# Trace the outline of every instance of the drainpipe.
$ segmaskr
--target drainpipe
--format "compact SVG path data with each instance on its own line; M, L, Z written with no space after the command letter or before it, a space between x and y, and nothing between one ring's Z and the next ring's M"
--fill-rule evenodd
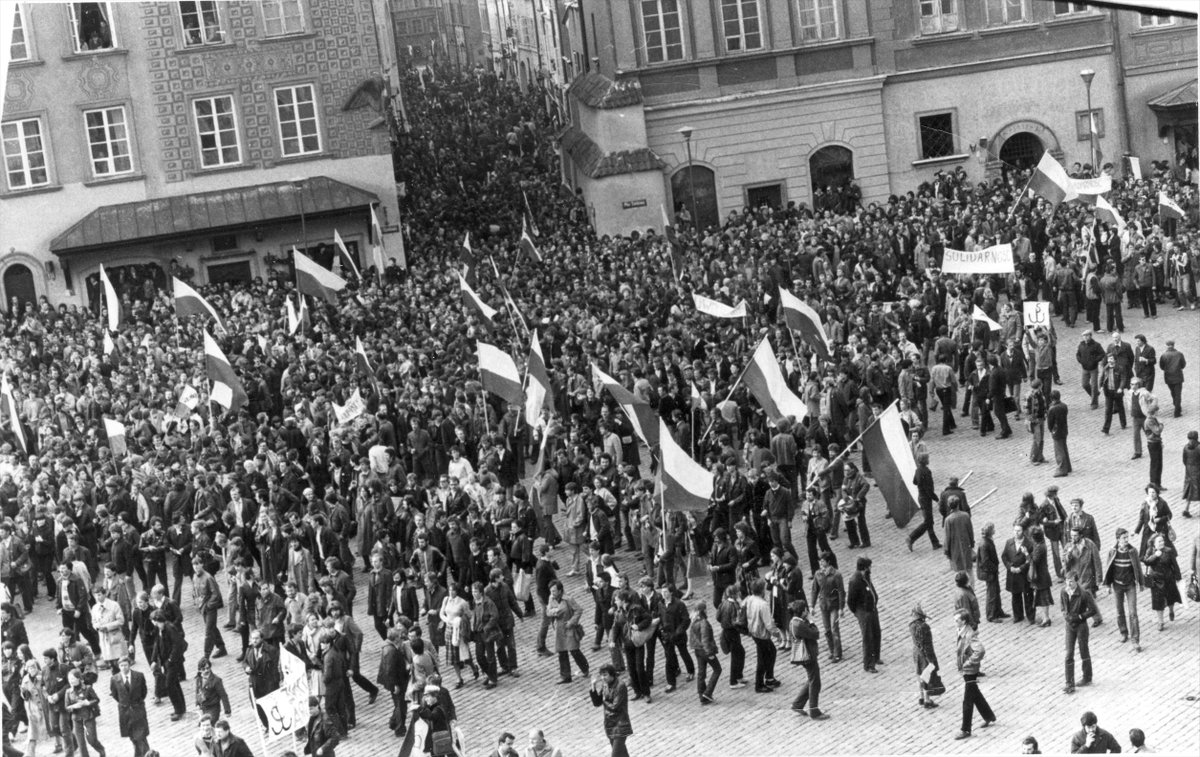
M1116 75L1118 102L1122 128L1120 144L1122 157L1130 152L1130 127L1128 105L1125 80L1124 64L1121 41L1121 32L1118 15L1122 11L1115 7L1109 9L1114 50L1113 52L1116 63ZM1123 165L1121 173L1125 172Z

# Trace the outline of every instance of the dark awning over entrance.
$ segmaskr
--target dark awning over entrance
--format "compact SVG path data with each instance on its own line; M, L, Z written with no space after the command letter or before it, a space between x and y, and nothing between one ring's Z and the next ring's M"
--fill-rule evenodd
M1197 105L1197 80L1193 80L1177 87L1149 100L1147 104L1153 110L1161 112L1173 112L1187 109L1194 115Z
M307 219L365 208L380 200L374 193L319 175L296 182L279 182L140 201L96 208L52 241L49 248L57 255L64 256L130 244L184 237L219 230L226 231L301 218L301 211Z

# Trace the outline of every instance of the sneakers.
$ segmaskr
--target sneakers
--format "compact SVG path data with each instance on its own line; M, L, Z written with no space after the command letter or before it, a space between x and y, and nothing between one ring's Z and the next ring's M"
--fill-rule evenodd
M809 717L813 720L819 721L824 720L828 720L829 716L825 714L818 709L814 709L809 713Z
M731 683L729 686L730 689L739 689L747 687L745 682L737 681L739 682Z
M670 693L675 692L677 687L673 684L670 685L669 685L664 689L664 693Z
M1062 693L1067 694L1074 694L1076 690L1075 685L1067 685L1062 689Z
M959 731L953 738L956 740L963 740L968 738L972 735L970 731Z

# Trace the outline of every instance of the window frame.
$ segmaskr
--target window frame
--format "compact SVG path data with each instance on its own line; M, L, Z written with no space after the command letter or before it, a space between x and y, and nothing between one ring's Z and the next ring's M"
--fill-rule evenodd
M821 0L797 0L796 7L797 14L796 19L800 44L811 44L836 40L842 38L840 0L831 0L830 5L833 15L834 32L832 36L822 36L820 30L824 26L820 6ZM803 17L805 12L804 5L807 1L812 3L812 13L816 16L817 22L815 27L804 26ZM811 39L806 38L806 30L810 28L816 29L817 35Z
M135 174L134 155L134 146L132 134L132 127L127 107L123 104L114 104L97 107L92 107L82 111L85 136L88 150L89 168L94 179L101 180ZM109 133L113 124L107 120L107 114L113 111L119 111L123 120L121 124L124 130L124 140L129 167L124 170L113 170L102 173L97 170L96 165L97 160L92 152L96 144L92 140L92 127L88 122L88 115L96 113L105 114L106 121L103 125L106 139L105 144L110 149L110 155L106 160L113 165L120 156L113 157L111 153L112 145L120 140L110 140Z
M113 3L106 0L101 0L93 2L66 2L68 18L68 36L72 45L72 54L79 55L95 54L102 53L119 48L119 41L116 29L112 7ZM101 12L108 24L110 43L108 47L91 50L82 48L82 42L78 37L80 29L80 21L76 14L76 8L83 5L94 5L101 6Z
M917 161L936 161L948 159L959 155L959 141L960 135L957 129L957 111L953 108L939 109L915 113L917 144ZM936 116L948 116L950 121L950 138L951 142L947 153L940 155L927 155L925 150L924 131L922 124L923 119Z
M311 29L308 5L302 0L260 0L259 5L263 23L262 31L265 38L271 39L309 33ZM283 21L286 17L283 10L285 4L294 3L297 7L300 24L300 29L289 30L282 27ZM274 8L278 7L280 12L278 18L281 24L281 30L273 33L269 28L271 20L268 16L268 8Z
M762 6L761 0L720 0L719 4L720 10L721 35L726 53L738 53L758 51L764 49L765 45ZM757 45L752 47L747 45L746 40L749 33L745 30L747 19L743 12L746 6L753 3L755 16L753 20L757 23L758 29L753 34L757 35L758 40ZM738 28L738 33L732 37L727 34L727 28L730 20L726 15L726 11L731 8L737 13L734 21ZM731 47L731 40L737 41L738 47Z
M1070 0L1055 0L1052 4L1053 15L1056 17L1061 17L1087 14L1091 12L1091 8L1086 3L1080 2L1074 2ZM1067 8L1060 12L1059 7L1060 4Z
M233 93L212 93L191 98L190 104L197 137L197 165L202 170L224 169L243 164L245 160L240 129L240 123L237 99ZM197 110L197 106L202 102L213 103L218 100L228 100L230 104L230 113L233 123L232 133L235 139L234 145L237 149L237 159L232 161L224 161L209 165L204 162L204 134L200 125L201 116ZM215 148L219 156L229 146L218 144ZM219 136L223 131L217 127L212 133ZM214 107L212 116L216 125L217 114Z
M51 172L50 148L43 118L35 115L15 118L0 122L0 157L4 162L5 185L8 192L25 192L53 186L55 178ZM20 186L13 186L11 172L9 168L9 159L15 157L8 154L6 146L7 139L4 134L4 128L13 125L20 125L21 131L18 137L22 150L20 154L22 162L22 175L29 178L33 170L27 157L33 154L25 150L25 143L29 136L25 133L24 124L35 123L38 131L37 137L40 141L41 168L45 173L45 181L37 183L30 183Z
M224 44L228 42L224 21L221 10L221 3L216 0L180 0L176 3L180 22L182 46L183 49L197 49L210 46ZM207 28L203 23L204 15L201 7L202 3L211 3L216 16L216 39L202 39L196 42L188 42L188 35L189 29L184 20L184 12L183 8L184 2L191 2L195 7L195 12L200 23L198 29L203 38Z
M961 31L963 24L958 0L916 0L918 7L917 11L918 29L921 36L933 36ZM926 16L923 11L927 5L937 10L937 13ZM945 2L951 3L952 11L948 14L942 9ZM925 23L927 18L931 20L936 19L937 29L928 28L933 25ZM952 17L953 28L946 28L946 17Z
M9 63L18 63L30 61L34 59L30 36L28 32L28 21L21 2L13 3L15 9L14 14L13 37L9 47ZM17 44L16 39L18 34L22 35L20 44L24 51L24 57L16 57L12 55L13 47Z
M1089 111L1086 109L1075 111L1075 122L1077 134L1077 142L1090 142L1090 132L1088 120ZM1106 128L1104 108L1095 107L1090 111L1096 118L1097 133L1095 137L1099 140L1105 137Z
M299 82L292 84L287 84L272 88L272 99L279 141L279 154L281 158L300 158L321 154L325 148L322 132L322 126L317 85L313 82ZM278 100L279 93L283 91L292 91L294 96L295 91L307 87L310 91L313 114L311 119L301 119L298 114L293 119L297 126L297 134L292 139L302 146L306 135L300 131L300 124L304 121L311 120L314 125L313 134L316 138L317 144L316 149L290 153L286 152L285 145L288 139L283 133L284 123L280 110L281 106ZM291 106L298 111L299 107L299 100L293 99Z
M984 0L985 19L988 26L999 26L1029 23L1031 21L1029 0L1016 0L1021 10L1021 17L1017 19L1009 19L1009 10L1013 0ZM1001 10L1001 18L993 20L991 7L993 2L998 2Z
M684 31L684 3L679 0L639 0L640 20L641 48L645 53L646 65L670 64L674 62L687 60L688 52L686 38ZM679 57L671 57L670 50L674 45L668 44L666 34L667 27L663 23L666 16L671 14L663 11L663 2L673 2L675 6L674 14L678 20L677 28L679 36ZM656 48L652 48L648 39L650 32L646 24L647 16L646 3L653 3L658 10L655 16L659 23L659 29L655 33L659 35L661 42ZM651 49L660 49L662 56L660 60L652 60Z
M1138 29L1153 29L1174 26L1176 21L1175 17L1164 14L1156 14L1141 12L1139 10ZM1148 19L1151 23L1146 23Z

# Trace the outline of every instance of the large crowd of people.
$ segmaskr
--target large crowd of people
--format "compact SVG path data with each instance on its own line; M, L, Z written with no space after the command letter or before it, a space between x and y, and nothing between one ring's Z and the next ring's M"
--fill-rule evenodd
M1174 617L1182 580L1196 569L1195 545L1177 545L1162 482L1163 418L1182 414L1185 355L1126 335L1125 319L1154 318L1157 305L1195 310L1200 259L1196 189L1186 164L1132 179L1117 166L1110 201L1128 224L1120 231L1082 204L1019 198L1029 173L1015 169L976 185L958 168L884 202L863 203L850 191L818 212L798 203L733 211L718 228L676 224L682 263L674 270L662 228L613 239L592 234L585 200L561 187L553 137L561 125L536 86L526 93L488 76L445 76L406 88L406 128L396 143L408 268L365 269L335 305L310 302L310 321L292 334L285 312L291 281L199 287L225 320L218 337L249 397L236 414L208 401L201 322L175 318L169 291L151 280L121 282L122 323L105 355L102 309L15 302L1 317L0 355L22 432L0 417L0 576L3 586L5 741L104 756L95 732L102 701L139 757L152 753L145 699L169 701L176 720L199 711L198 755L250 755L255 738L232 734L228 719L234 688L264 696L280 687L283 650L304 661L312 701L305 737L313 754L327 754L356 727L355 688L391 703L390 729L420 753L451 754L457 738L454 688L493 689L520 675L522 655L558 655L560 682L587 677L615 756L634 732L628 704L693 683L699 704L713 703L718 683L748 687L747 647L755 649L754 692L774 692L777 652L804 666L806 681L791 708L820 721L821 665L843 662L843 612L858 620L863 671L875 674L881 636L870 556L865 512L881 502L854 441L884 409L897 402L918 463L920 522L907 544L926 534L958 570L956 667L965 680L961 739L997 719L980 689L981 621L1015 620L1048 626L1058 606L1068 643L1064 690L1091 682L1088 629L1100 623L1099 588L1113 588L1120 639L1140 648L1139 588L1148 587L1160 630ZM1057 387L1076 371L1105 424L1134 425L1132 456L1150 458L1142 519L1108 543L1081 500L1028 494L1011 524L971 524L968 498L956 480L937 492L924 436L975 431L999 444L1025 426L1036 465L1049 430L1059 477L1071 474L1067 408ZM629 419L591 377L596 364L664 418L677 442L716 475L708 511L665 513L655 505L653 466ZM536 332L553 389L537 424L481 389L475 343L482 336L522 361ZM772 425L738 376L761 337L769 338L807 416ZM1011 242L1018 262L1013 276L953 276L939 272L944 249L971 250ZM782 324L779 287L807 301L822 319L834 349L827 361ZM921 705L946 691L920 606L911 625ZM1200 497L1200 442L1193 430L1184 449L1183 517ZM692 308L692 293L749 306L746 319L711 319ZM487 324L462 305L458 278L462 272L499 314ZM31 613L61 616L59 638L28 639L21 619ZM1023 328L1022 302L1052 301L1055 319L1040 330ZM187 639L182 621L184 591L203 620L203 639ZM518 650L513 629L521 617L539 623L535 648ZM103 418L124 422L126 454L111 453ZM1160 190L1187 210L1186 220L1159 223ZM357 390L368 412L339 424L335 413ZM517 245L524 222L535 233L541 263ZM533 733L530 754L552 754L543 733ZM358 369L355 341L362 340L373 374ZM585 594L572 595L562 579L581 574ZM186 388L200 396L195 409L178 409ZM506 732L496 754L519 753Z

